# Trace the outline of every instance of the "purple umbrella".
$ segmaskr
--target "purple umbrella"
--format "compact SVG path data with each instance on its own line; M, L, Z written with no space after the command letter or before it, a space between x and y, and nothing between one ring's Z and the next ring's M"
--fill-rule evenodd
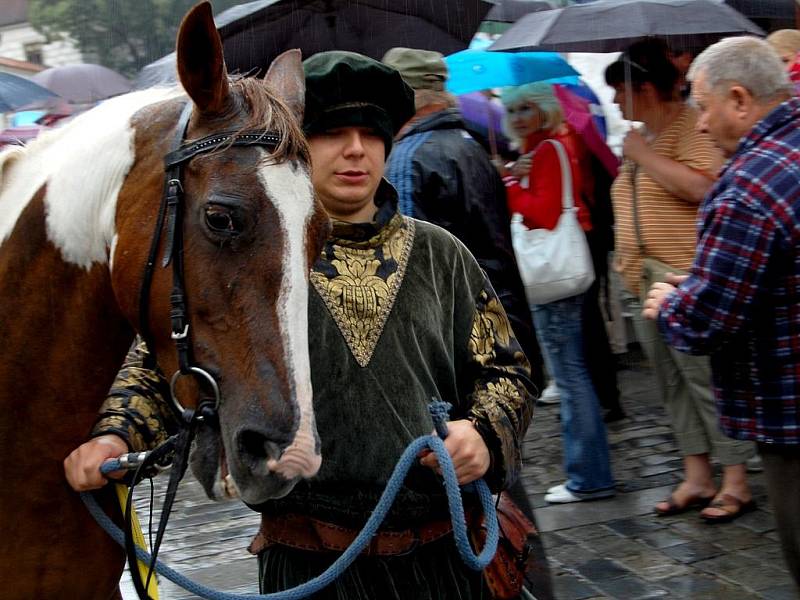
M132 88L132 83L120 74L106 67L95 64L72 64L49 68L31 77L33 81L57 94L69 102L79 104L93 103L113 96L129 92Z
M457 96L461 112L468 129L487 141L493 155L500 154L506 154L510 151L509 141L502 131L502 122L505 112L502 106L492 101L479 91Z

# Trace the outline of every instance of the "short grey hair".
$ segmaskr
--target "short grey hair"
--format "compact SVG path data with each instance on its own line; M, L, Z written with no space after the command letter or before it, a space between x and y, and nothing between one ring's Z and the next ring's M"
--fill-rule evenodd
M712 45L702 52L693 62L687 74L687 79L693 82L701 72L705 75L707 85L713 91L719 91L723 85L735 83L746 88L757 101L768 101L793 92L793 88L781 59L770 45L763 40L750 36L738 36L724 39Z
M427 89L414 89L415 101L415 109L418 111L427 106L434 104L443 104L450 108L457 108L459 105L455 96L447 91L443 91Z

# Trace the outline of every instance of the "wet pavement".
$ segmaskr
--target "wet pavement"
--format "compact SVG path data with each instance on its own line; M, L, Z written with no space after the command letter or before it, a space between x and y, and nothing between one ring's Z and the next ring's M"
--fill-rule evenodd
M625 356L618 376L627 418L608 426L617 491L616 498L564 505L548 505L542 501L546 488L563 482L557 405L538 406L524 445L523 484L534 506L540 532L549 557L554 591L559 600L610 598L628 600L649 598L754 599L782 600L799 598L781 557L775 524L766 499L762 473L749 474L758 509L729 524L707 525L694 511L670 517L656 517L652 505L665 498L680 480L681 462L650 370L639 354L632 352ZM259 517L240 503L211 504L193 479L188 477L182 486L160 555L164 562L196 581L232 593L257 593L256 562L245 549L258 527ZM162 578L159 589L161 599L181 599L193 597ZM145 484L136 495L141 515L150 498ZM126 600L136 597L127 575L121 587ZM164 481L156 484L157 504L163 496Z

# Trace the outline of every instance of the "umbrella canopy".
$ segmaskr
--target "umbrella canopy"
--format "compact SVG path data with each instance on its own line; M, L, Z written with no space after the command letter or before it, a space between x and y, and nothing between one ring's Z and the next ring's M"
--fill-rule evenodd
M259 0L234 7L217 15L215 22L222 38L226 63L230 72L264 74L271 61L280 53L291 48L299 48L305 58L322 51L345 50L358 52L379 60L390 48L400 46L439 51L446 55L466 48L491 4L480 0L353 0ZM169 55L145 67L137 78L136 87L175 82L175 55Z
M91 103L131 91L132 83L120 74L106 67L95 64L72 64L48 68L32 76L32 80L54 92L69 102L78 104Z
M726 36L742 34L765 35L762 30L728 5L712 0L600 0L592 3L572 5L564 8L530 14L522 18L497 39L490 49L495 50L578 52L611 52L623 50L634 40L650 36L665 37L672 48L697 48L704 47Z
M457 96L460 110L467 129L483 144L492 155L505 155L510 152L509 141L502 130L502 122L505 112L502 105L490 99L479 92L474 92Z
M45 126L33 124L9 128L0 131L0 148L9 145L22 145L38 136L43 131L49 129Z
M30 80L10 73L0 72L0 112L6 112L13 111L20 108L46 104L58 98L57 95L49 90Z
M469 49L450 55L445 58L449 73L446 85L448 91L458 94L498 87L513 86L539 81L569 77L576 78L580 74L557 53L539 53L535 52L519 53L488 52L483 50L473 50Z
M529 13L552 9L555 7L547 0L498 0L485 17L484 21L489 21L507 23L513 23Z

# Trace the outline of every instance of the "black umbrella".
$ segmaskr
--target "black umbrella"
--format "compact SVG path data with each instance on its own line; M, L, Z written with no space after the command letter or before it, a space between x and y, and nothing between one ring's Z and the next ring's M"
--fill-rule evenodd
M26 107L32 107L44 103L48 103L58 98L56 94L45 88L27 79L10 73L0 72L0 113L12 111Z
M623 50L634 40L650 36L657 36L667 39L671 47L691 49L702 48L726 36L743 34L764 35L762 30L728 5L712 0L601 0L596 2L573 5L563 8L529 14L518 21L490 46L490 50L517 51L546 50L562 52L610 52Z
M435 50L449 54L466 48L491 4L480 0L257 0L228 9L216 17L215 22L222 38L226 63L230 72L263 74L270 63L277 55L288 49L300 48L304 57L326 50L351 50L378 59L391 47L401 46ZM136 88L175 81L174 53L147 65L137 78Z

